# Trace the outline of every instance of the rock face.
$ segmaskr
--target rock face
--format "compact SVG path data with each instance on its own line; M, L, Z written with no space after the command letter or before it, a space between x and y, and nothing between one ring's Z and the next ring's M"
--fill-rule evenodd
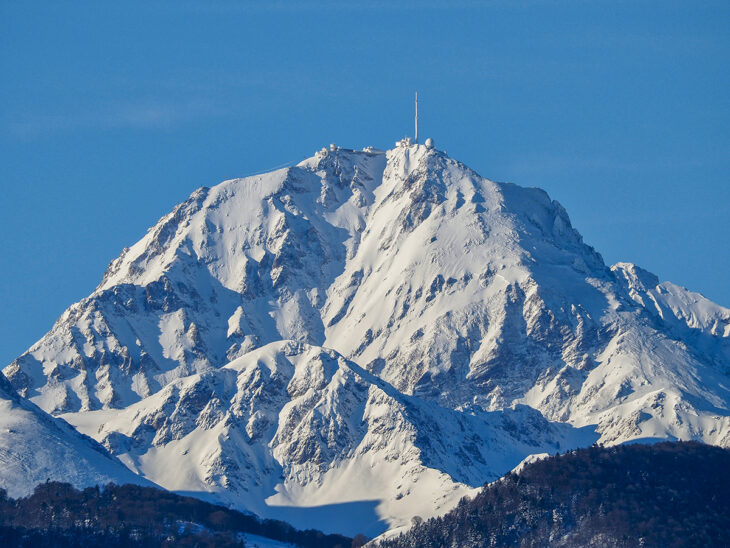
M68 308L47 335L4 370L16 389L48 412L61 415L103 443L133 469L166 487L193 492L297 523L283 508L373 501L374 512L341 532L352 533L405 525L415 513L423 517L447 510L464 492L511 469L527 455L600 442L611 444L641 438L693 439L730 446L730 310L624 262L609 268L572 227L564 209L540 190L489 181L435 149L413 144L388 151L335 151L318 154L294 167L198 190L110 265L94 294ZM328 517L308 524L334 531Z
M18 395L4 376L0 373L0 488L6 490L8 496L15 498L29 495L37 484L50 480L68 482L79 488L97 485L103 485L113 482L119 484L132 483L150 486L150 482L131 472L94 440L79 433L63 420L52 417L33 404Z

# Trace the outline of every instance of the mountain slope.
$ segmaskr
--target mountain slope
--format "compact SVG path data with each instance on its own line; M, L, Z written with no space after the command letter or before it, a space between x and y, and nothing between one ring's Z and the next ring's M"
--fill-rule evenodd
M450 514L417 525L404 535L375 544L381 548L467 548L487 546L557 546L646 547L725 546L730 531L730 483L724 471L730 464L730 451L695 443L663 443L654 445L628 445L608 449L595 447L549 458L526 465L518 474L511 474L496 483L487 486L471 500L465 498Z
M374 537L390 526L405 526L415 510L426 514L448 508L487 478L495 480L531 453L590 444L597 437L590 431L578 431L566 425L548 423L539 413L525 406L508 410L470 414L449 410L404 394L333 351L291 340L268 344L218 369L176 380L157 393L121 411L101 411L63 415L79 429L93 435L134 470L172 490L212 494L211 499L254 511L261 516L282 518L301 528L329 516L321 527L327 531L357 531ZM366 501L353 521L348 523L347 507L358 501ZM314 507L319 509L293 511L292 507Z
M62 414L137 470L166 487L203 493L271 515L273 505L364 504L363 518L350 528L404 525L412 514L444 511L462 492L508 470L531 452L554 452L559 444L617 443L643 438L692 439L730 446L730 310L626 263L609 267L572 227L565 210L542 191L488 180L441 152L421 145L401 146L389 151L323 151L291 168L197 190L110 265L99 287L87 298L69 307L46 336L3 370L18 391L52 414ZM420 487L409 489L377 479L405 477ZM204 439L205 452L181 449L188 439ZM177 466L187 473L170 478ZM482 441L469 442L473 430Z
M64 421L51 417L30 402L18 396L4 376L0 373L0 486L11 497L25 496L33 491L34 486L48 480L62 480L78 487L102 485L112 482L119 484L128 483L147 485L152 484L132 473L95 441L80 434Z
M362 224L361 217L384 166L383 154L357 153L324 157L316 169L303 166L242 180L227 181L212 189L201 188L148 232L147 236L111 263L95 293L66 310L48 335L6 369L16 389L53 413L125 406L155 392L174 379L222 365L256 347L276 340L291 339L317 344L323 342L324 327L318 311L326 302L326 290L341 270Z

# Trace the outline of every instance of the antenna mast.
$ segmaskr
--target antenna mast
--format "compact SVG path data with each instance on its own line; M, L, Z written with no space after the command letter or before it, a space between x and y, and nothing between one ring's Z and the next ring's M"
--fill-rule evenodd
M414 141L417 145L418 141L418 95L416 91L415 94L415 134Z

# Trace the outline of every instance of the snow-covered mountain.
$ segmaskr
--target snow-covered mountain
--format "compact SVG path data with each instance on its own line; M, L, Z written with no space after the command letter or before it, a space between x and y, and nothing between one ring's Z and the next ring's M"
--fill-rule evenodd
M35 486L48 480L68 482L79 488L110 483L152 485L148 481L131 472L94 440L81 434L61 419L51 417L32 403L18 395L4 376L0 373L0 488L5 489L10 497L16 498L30 494Z
M599 441L612 444L642 438L694 439L730 446L730 310L626 263L609 268L572 227L565 210L542 191L489 181L441 152L421 145L401 145L390 151L322 151L294 167L197 190L110 265L95 293L69 308L43 339L3 370L18 391L50 413L59 414L101 442L129 466L164 487L199 493L258 512L334 531L329 510L354 519L340 531L350 533L406 524L415 513L425 517L447 509L466 491L513 468L526 456ZM297 515L293 508L319 506Z

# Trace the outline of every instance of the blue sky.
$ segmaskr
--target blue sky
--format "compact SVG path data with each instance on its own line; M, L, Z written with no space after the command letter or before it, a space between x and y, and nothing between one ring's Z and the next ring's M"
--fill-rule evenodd
M386 147L412 131L412 96L419 90L422 135L489 178L544 188L567 208L574 225L610 264L624 259L730 307L730 183L730 2L567 1L343 2L326 1L270 2L0 2L0 186L0 277L0 363L8 363L44 334L67 306L92 292L108 263L195 188L298 161L331 141L349 147Z

